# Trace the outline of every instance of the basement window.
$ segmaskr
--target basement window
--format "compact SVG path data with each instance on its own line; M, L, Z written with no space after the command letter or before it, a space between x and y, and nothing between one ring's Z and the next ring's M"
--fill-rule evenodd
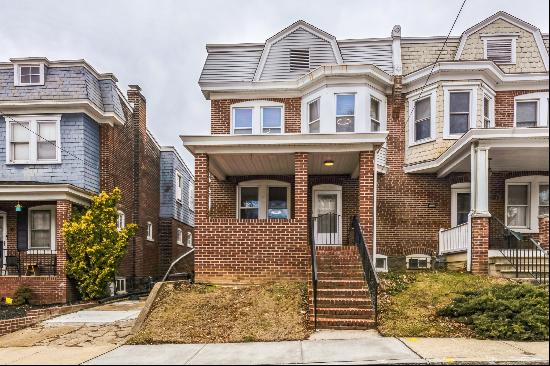
M379 254L376 254L375 259L375 267L377 272L388 272L388 265L387 256Z
M289 54L289 65L290 71L308 71L310 68L310 54L309 49L290 49Z
M126 279L125 277L115 277L115 288L116 294L127 294Z
M410 255L406 257L406 263L407 269L414 270L425 269L429 269L430 265L431 257L427 255L420 254L416 254L414 255Z

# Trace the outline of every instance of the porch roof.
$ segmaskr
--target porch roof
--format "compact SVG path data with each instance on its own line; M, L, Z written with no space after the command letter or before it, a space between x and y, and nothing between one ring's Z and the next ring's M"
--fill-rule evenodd
M453 172L471 172L471 166L470 160L472 143L480 147L489 148L490 164L491 171L548 171L549 163L549 128L507 128L473 129L469 131L460 138L438 158L434 160L405 166L403 170L407 173L437 173L438 177L443 177Z
M206 153L210 156L210 171L219 179L223 180L228 176L263 175L294 175L293 153L299 152L310 153L308 172L312 175L337 174L357 176L359 163L359 152L376 150L385 143L387 132L369 133L308 134L256 135L219 135L197 136L181 136L185 147L193 154ZM325 166L325 161L332 161L333 165L329 167Z
M28 183L30 182L0 182L0 201L48 201L67 200L77 204L86 206L90 204L90 200L93 193L70 184Z

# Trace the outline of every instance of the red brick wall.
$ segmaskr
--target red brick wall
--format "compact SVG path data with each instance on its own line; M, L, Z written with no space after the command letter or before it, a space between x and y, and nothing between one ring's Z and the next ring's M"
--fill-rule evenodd
M294 218L287 220L238 220L234 218L208 218L208 155L198 153L195 157L195 190L196 194L195 207L195 261L196 281L203 282L228 283L232 282L245 283L254 283L279 279L303 281L307 279L309 266L308 228L308 178L307 174L308 154L296 153L295 158L295 190Z
M399 93L400 88L397 87L395 96L388 96L388 136L387 141L388 147L387 164L389 169L387 174L379 174L377 190L377 253L398 257L414 254L433 254L437 249L439 228L450 228L450 199L451 193L449 179L438 179L435 174L405 174L403 170L404 163L406 118L404 108L404 98ZM427 206L434 203L433 209Z
M471 265L471 272L477 274L488 274L488 261L489 239L489 218L485 217L473 217L471 223L471 254L472 258Z
M285 133L299 133L301 130L301 121L300 117L301 113L301 98L263 98L259 99L235 99L213 100L211 102L211 134L230 134L231 118L231 105L242 102L253 100L263 100L284 103L284 113Z
M365 242L371 254L373 249L374 219L374 159L375 153L372 151L364 151L359 153L359 193L358 197L359 211L359 220Z
M547 215L542 215L544 216L539 216L539 240L541 245L544 249L549 250L549 216Z
M495 101L495 127L500 128L510 128L514 127L514 111L515 107L514 98L521 95L536 92L532 90L515 90L513 91L502 91L496 92Z
M170 219L161 219L159 222L159 242L158 244L160 248L160 269L161 275L165 274L173 260L192 249L187 246L187 234L190 233L193 235L193 228L172 218ZM182 262L176 265L176 271L181 272L191 272L195 270L193 266L194 260L193 255L191 255ZM177 230L178 228L182 230L183 236L183 245L177 244Z

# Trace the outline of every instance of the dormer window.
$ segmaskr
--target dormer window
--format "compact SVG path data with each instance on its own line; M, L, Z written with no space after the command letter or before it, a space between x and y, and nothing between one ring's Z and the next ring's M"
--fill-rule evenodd
M516 37L492 37L490 38L483 38L484 44L484 58L492 61L497 64L516 64Z
M16 64L14 71L14 84L17 86L23 86L44 85L44 64Z
M290 49L290 59L289 63L290 67L290 71L306 71L310 69L310 56L309 49Z

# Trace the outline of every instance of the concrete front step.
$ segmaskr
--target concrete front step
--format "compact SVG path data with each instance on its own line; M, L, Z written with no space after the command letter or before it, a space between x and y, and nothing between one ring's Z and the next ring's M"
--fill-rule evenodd
M317 328L326 329L350 329L348 330L355 329L359 330L366 329L371 329L375 327L375 321L372 319L349 319L341 318L321 317L317 316ZM313 316L309 318L312 325L315 320Z

